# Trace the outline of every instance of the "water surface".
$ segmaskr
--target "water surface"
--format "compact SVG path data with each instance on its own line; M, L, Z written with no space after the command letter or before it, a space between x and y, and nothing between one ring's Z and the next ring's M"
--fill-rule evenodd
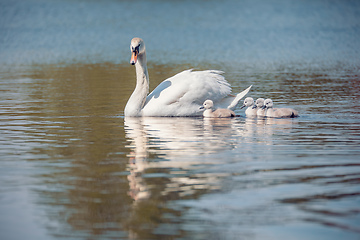
M0 235L2 239L360 239L360 183L359 57L359 4L355 1L343 1L336 3L329 1L261 1L257 3L250 1L184 1L172 3L163 1L108 1L100 3L92 1L1 1L0 49ZM236 94L252 84L251 97L271 97L277 106L294 108L301 113L297 119L246 119L243 110L237 109L238 118L230 119L174 118L124 118L123 109L135 85L135 69L127 63L130 56L128 47L131 37L142 35L147 45L151 90L164 79L188 68L222 70Z

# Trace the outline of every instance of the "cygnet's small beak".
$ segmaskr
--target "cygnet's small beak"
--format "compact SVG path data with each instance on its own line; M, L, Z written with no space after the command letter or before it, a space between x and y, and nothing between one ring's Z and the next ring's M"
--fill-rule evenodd
M200 106L199 109L200 110L204 110L206 108L204 106Z
M252 108L252 109L256 109L257 107L258 106L254 104Z
M245 104L241 106L240 109L244 108L245 106L246 108Z
M132 65L136 64L137 60L138 54L137 50L136 50L132 52L130 63Z
M265 104L262 108L261 106L261 109L265 109L266 107L266 106Z

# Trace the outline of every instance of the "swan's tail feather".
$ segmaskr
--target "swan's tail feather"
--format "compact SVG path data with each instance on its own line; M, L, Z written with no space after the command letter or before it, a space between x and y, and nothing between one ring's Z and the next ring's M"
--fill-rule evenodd
M227 108L231 110L234 110L238 103L250 90L252 86L252 85L250 86L246 89L238 94L236 96L234 99Z

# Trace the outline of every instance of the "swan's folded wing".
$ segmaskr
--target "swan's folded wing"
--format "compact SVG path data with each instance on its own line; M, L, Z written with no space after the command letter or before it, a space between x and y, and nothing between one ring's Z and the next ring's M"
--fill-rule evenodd
M197 96L196 101L202 105L205 100L209 99L213 101L214 103L228 96L231 92L231 87L230 85L221 74L223 73L222 71L210 70L202 71L192 72L192 78L189 82L189 90L184 97L184 100L189 101L195 97L193 96Z
M231 93L231 89L230 85L221 74L223 72L214 70L198 71L186 70L162 82L150 93L145 102L144 111L149 116L151 112L157 115L156 112L169 113L166 115L172 115L176 116L183 115L192 115L205 100L210 99L215 102L220 100Z

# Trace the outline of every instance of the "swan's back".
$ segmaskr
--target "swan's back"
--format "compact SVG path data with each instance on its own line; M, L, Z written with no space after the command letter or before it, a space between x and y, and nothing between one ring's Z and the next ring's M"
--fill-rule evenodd
M231 93L231 89L230 85L221 74L224 72L213 70L199 71L186 70L160 83L149 95L146 100L142 113L143 116L194 116L201 115L199 108L205 100L212 99L215 105L219 104L221 100L227 97Z

